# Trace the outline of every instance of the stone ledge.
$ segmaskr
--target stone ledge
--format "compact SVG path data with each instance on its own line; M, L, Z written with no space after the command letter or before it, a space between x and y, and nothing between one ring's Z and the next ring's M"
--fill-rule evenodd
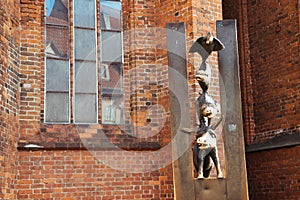
M245 149L246 153L256 152L261 151L276 149L281 148L295 146L300 145L300 133L296 133L298 132L290 134L285 134L278 136L274 137L270 139L269 140L254 144L246 145Z
M66 142L60 142L43 144L41 143L19 142L18 145L17 149L21 151L28 150L82 150L93 150L98 151L104 150L119 151L123 150L130 151L156 151L163 147L157 142L141 142L125 143L127 142L117 144L109 143L106 142L102 143L92 143L74 142L70 143Z

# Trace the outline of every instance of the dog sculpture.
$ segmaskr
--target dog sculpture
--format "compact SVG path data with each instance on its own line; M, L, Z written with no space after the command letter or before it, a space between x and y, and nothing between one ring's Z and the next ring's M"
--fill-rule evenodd
M199 125L200 129L207 127L211 125L211 119L219 112L219 108L217 103L207 92L204 92L197 98L196 103L196 108L197 116L199 121Z
M202 129L197 132L196 139L196 143L194 144L193 151L193 160L195 169L197 173L197 178L199 179L208 178L210 175L211 169L212 171L213 163L216 167L217 173L217 177L219 178L223 178L223 174L221 170L218 154L217 147L217 137L213 129L209 127L208 128Z

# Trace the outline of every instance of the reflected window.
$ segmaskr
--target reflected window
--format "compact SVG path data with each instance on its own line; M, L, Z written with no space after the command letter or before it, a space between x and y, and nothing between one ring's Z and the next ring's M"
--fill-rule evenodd
M124 119L123 118L123 102L122 98L114 97L115 98L107 97L103 97L102 102L102 123L107 124L119 124L123 123Z
M107 64L102 64L101 67L101 79L104 80L109 80L110 78L109 69Z

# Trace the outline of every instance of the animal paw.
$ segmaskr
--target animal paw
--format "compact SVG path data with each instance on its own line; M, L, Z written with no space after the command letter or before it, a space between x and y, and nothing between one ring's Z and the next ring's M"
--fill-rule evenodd
M203 174L199 174L197 178L198 179L204 179L204 178Z
M218 179L223 179L224 177L223 178L223 173L221 172L219 172L217 176Z

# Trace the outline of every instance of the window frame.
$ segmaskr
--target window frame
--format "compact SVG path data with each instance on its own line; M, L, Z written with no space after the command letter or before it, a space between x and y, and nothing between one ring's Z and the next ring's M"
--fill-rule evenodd
M119 29L115 28L109 29L102 29L101 24L101 0L93 0L94 6L94 17L95 23L93 28L91 28L76 26L75 21L75 0L69 0L63 3L67 3L68 15L68 20L66 24L62 24L48 23L47 21L48 13L46 5L47 0L44 0L44 13L45 11L44 20L44 86L43 90L44 100L44 105L43 122L46 124L98 124L121 125L125 123L124 114L124 42L123 33L122 0L107 0L113 2L119 2L121 6L120 13ZM94 122L84 122L76 120L76 106L80 105L76 103L76 95L82 92L76 92L76 62L95 62L96 79L95 86L95 93L90 93L95 96L95 118ZM119 123L116 122L121 120L115 120L115 122L104 122L104 118L102 108L103 100L107 98L107 94L102 93L102 80L110 80L110 64L114 64L116 63L120 64L120 82L121 86L119 89L118 94L122 103L121 112L123 116L119 118L123 121ZM49 77L47 70L47 59L60 60L68 61L67 71L68 69L68 91L51 91L47 90L47 77ZM66 58L50 56L46 54L47 42L47 29L49 25L61 27L67 29L68 47L68 57ZM95 61L88 60L88 61L76 59L76 38L75 33L76 29L87 30L94 30L95 40ZM47 95L50 93L68 93L67 97L68 101L66 105L68 105L67 121L59 121L57 117L52 120L48 120L47 115L49 102L47 102ZM113 61L109 63L106 61L102 61L102 52L103 48L102 35L102 31L114 32L120 34L120 54L121 58L117 61ZM107 71L107 77L102 77L101 68L104 64ZM57 114L61 112L58 108ZM111 97L115 96L111 93Z
M85 61L81 59L76 59L76 53L75 55L76 47L76 42L75 31L77 27L77 29L86 30L92 30L92 28L83 27L77 26L75 24L75 0L72 0L72 17L73 23L72 27L73 49L71 49L73 54L73 58L72 61L73 65L72 88L73 90L72 95L73 93L72 98L73 98L71 104L72 104L73 124L99 124L99 90L98 85L99 85L101 81L101 77L98 76L99 72L99 63L100 63L98 59L99 58L98 53L99 47L100 49L98 34L98 25L100 25L100 21L97 17L97 0L93 0L94 2L94 18L95 22L94 26L95 32L94 30L95 38L95 55L96 77L96 81L95 85L96 91L95 93L91 93L87 92L87 93L78 92L77 94L84 94L86 95L95 94L96 103L95 108L96 115L95 122L76 122L76 69L76 61L83 62L92 62L91 60Z
M66 25L60 24L48 23L47 17L48 11L46 5L46 1L48 0L44 0L45 4L44 11L45 15L44 16L44 64L44 89L43 87L44 95L44 112L43 119L44 123L49 124L70 124L71 122L71 92L70 90L71 86L70 82L71 78L70 76L71 72L71 65L70 52L71 54L70 47L71 49L70 40L70 13L69 6L70 8L69 1L68 2L68 22ZM55 27L66 28L68 32L68 36L69 44L68 50L69 54L67 58L53 57L48 57L46 51L46 47L47 47L46 43L47 37L47 25L53 26ZM69 77L68 80L68 91L47 91L47 61L48 59L53 60L57 60L68 61L68 67L67 65ZM47 94L49 93L68 93L68 120L63 122L64 121L50 121L52 120L47 121L47 112L48 114L47 107Z
M113 29L102 28L101 25L101 0L100 1L100 53L100 65L106 65L109 73L109 68L113 65L115 64L120 66L122 75L121 86L122 87L118 88L118 92L117 96L121 97L121 101L124 101L124 46L123 29L122 4L122 0L105 0L107 1L118 2L121 4L120 17L120 29ZM103 48L102 35L102 31L107 32L119 33L120 35L120 42L121 52L120 50L121 59L116 61L107 61L102 58L103 54L102 53ZM109 95L104 92L104 89L110 89L108 88L103 88L102 80L110 80L108 79L102 79L101 77L101 88L100 92L101 106L101 124L108 125L124 125L125 121L124 110L124 102L123 105L120 120L116 119L118 113L114 113L115 119L114 121L106 121L104 111L104 106L106 109L108 104L110 108L111 107L114 107L115 112L117 109L113 104L113 102L108 103L108 99ZM111 97L117 95L112 93ZM111 113L110 116L112 116ZM121 122L116 122L119 121Z

